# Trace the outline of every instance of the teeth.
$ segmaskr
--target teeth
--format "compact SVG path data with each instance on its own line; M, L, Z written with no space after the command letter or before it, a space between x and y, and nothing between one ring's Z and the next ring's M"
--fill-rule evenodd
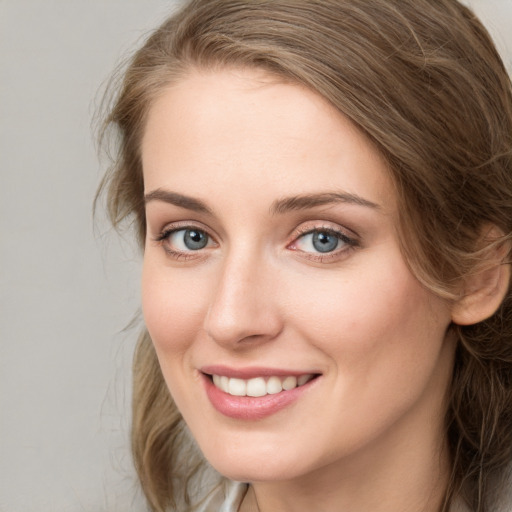
M260 378L254 378L247 381L247 396L256 397L263 396L267 394L266 383L263 378L259 377Z
M297 387L297 378L293 376L288 376L290 377L285 378L282 384L282 388L285 390L289 390L294 388Z
M246 381L241 379L234 378L230 378L229 381L228 389L228 393L234 396L246 396L247 386Z
M313 377L313 375L303 375L298 378L297 383L298 386L301 386L305 384L310 381Z
M272 376L266 379L262 377L258 377L246 380L237 378L229 378L225 376L213 375L213 382L216 387L229 394L235 396L241 396L260 397L269 394L276 394L281 392L290 390L303 385L310 381L315 376L312 374L307 374L299 377L289 376L282 378L276 376Z
M270 377L268 381L267 382L267 393L270 394L276 394L282 391L282 387L281 380L277 377Z

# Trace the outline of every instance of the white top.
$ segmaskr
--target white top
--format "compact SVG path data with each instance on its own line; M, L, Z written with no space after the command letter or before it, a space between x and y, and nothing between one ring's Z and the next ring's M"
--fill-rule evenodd
M211 494L208 498L200 507L196 512L238 512L239 508L247 490L247 484L238 482L228 481L226 485L222 486L215 492Z

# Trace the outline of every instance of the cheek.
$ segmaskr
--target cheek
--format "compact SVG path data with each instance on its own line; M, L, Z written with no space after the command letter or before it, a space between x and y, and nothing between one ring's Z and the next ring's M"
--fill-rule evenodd
M351 269L335 278L331 274L311 282L297 280L291 296L301 298L295 301L292 315L300 325L300 329L317 348L329 354L335 361L336 365L347 369L346 374L354 374L356 369L367 372L378 368L383 372L392 372L394 366L413 368L422 364L426 357L431 361L436 358L441 347L450 318L447 305L423 288L411 274L399 254L380 254L380 259L368 257L358 269Z
M158 353L170 353L174 354L185 352L201 325L205 307L204 302L205 291L200 280L195 280L188 279L186 273L167 268L152 262L150 258L144 260L142 279L142 306L145 323ZM200 294L200 288L204 290Z
M418 404L428 403L426 416L421 421L430 421L429 411L439 411L449 381L451 358L449 347L444 341L446 329L450 320L445 304L425 290L400 261L387 261L385 272L376 265L369 265L366 272L351 273L345 278L314 281L314 286L294 288L294 296L305 300L295 301L293 316L296 320L296 328L315 350L330 360L329 369L326 376L332 399L323 406L318 404L318 417L334 418L332 422L324 421L324 438L337 439L340 445L355 447L384 431Z
M194 280L189 280L184 273L166 267L159 263L155 264L148 258L144 260L142 279L142 307L145 324L151 337L160 365L164 379L178 409L187 417L193 417L197 414L202 415L202 411L197 411L195 405L200 397L190 400L191 388L195 394L199 389L190 386L191 368L190 351L202 325L204 308L201 299L204 295L204 287ZM202 287L203 294L199 293Z

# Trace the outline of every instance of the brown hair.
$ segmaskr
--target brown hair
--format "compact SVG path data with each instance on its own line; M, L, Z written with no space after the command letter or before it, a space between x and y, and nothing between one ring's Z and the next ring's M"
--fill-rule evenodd
M117 130L118 154L100 189L105 190L110 217L115 226L132 217L142 246L146 235L140 145L149 106L166 85L180 78L190 67L255 66L316 91L352 121L375 143L388 161L399 204L399 225L404 255L417 279L440 296L455 300L461 279L475 271L482 261L481 235L484 226L494 225L504 236L492 243L509 244L512 237L512 92L509 78L487 32L470 10L453 0L192 0L154 32L131 60L123 73L104 127ZM494 484L512 460L512 297L510 288L504 301L494 316L474 326L451 326L459 339L446 417L452 469L443 510L447 511L454 495L461 495L475 512L489 511L497 491ZM187 483L202 464L199 454L191 457L183 422L165 386L149 336L143 332L135 354L132 444L136 468L152 509L161 512L187 497Z

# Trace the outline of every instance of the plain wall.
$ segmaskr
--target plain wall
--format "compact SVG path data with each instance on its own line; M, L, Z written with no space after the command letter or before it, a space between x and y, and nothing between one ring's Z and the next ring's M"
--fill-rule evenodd
M94 233L92 219L92 200L102 172L93 144L90 125L102 82L107 78L120 58L173 8L176 2L159 0L0 0L0 378L0 512L124 512L145 510L137 492L128 447L130 391L130 362L137 331L122 331L139 307L139 253L127 242L121 243L101 220ZM512 70L512 11L512 0L472 0L471 4L486 22Z
M159 0L0 0L0 296L0 512L116 512L145 509L136 496L128 444L130 393L129 369L136 332L121 332L137 310L139 302L139 255L127 242L123 245L101 220L93 231L92 200L102 172L94 146L90 122L100 100L101 86L121 58L170 11L175 2Z

